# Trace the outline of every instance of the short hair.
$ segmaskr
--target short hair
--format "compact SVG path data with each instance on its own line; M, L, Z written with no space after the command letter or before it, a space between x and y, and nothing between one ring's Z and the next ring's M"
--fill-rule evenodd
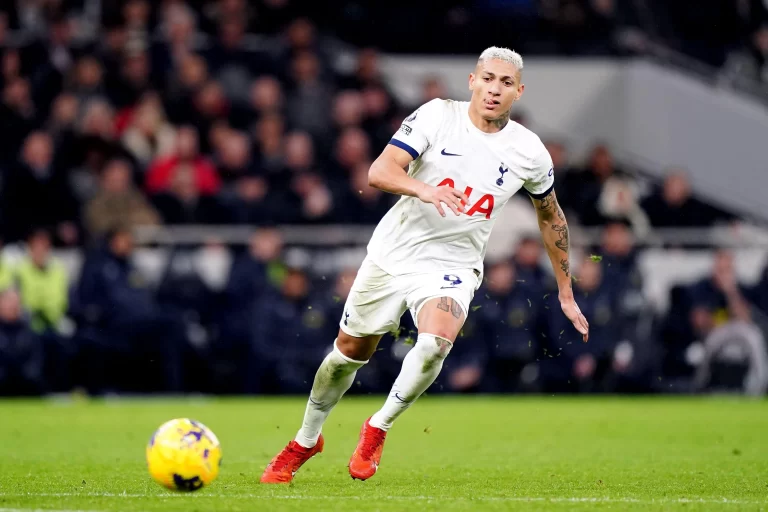
M479 64L488 60L494 59L503 61L513 65L519 71L523 70L524 65L522 56L518 53L507 48L497 47L493 46L484 50L479 57L478 62Z

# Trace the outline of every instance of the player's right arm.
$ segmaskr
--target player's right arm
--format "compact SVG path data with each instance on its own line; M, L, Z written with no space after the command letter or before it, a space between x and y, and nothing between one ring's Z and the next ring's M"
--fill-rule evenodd
M465 194L449 186L435 187L420 181L408 175L406 170L411 162L419 157L436 141L444 116L446 104L443 100L436 99L426 103L405 119L400 128L380 155L372 165L369 172L369 185L386 192L420 198L423 202L433 204L441 215L445 216L444 204L457 215L463 212L468 200Z
M457 216L464 211L464 206L469 200L463 192L448 186L438 187L432 186L411 177L404 171L413 159L409 152L395 145L389 144L371 166L369 173L369 185L383 191L395 194L416 197L424 202L433 204L442 216L446 215L442 204L447 205Z

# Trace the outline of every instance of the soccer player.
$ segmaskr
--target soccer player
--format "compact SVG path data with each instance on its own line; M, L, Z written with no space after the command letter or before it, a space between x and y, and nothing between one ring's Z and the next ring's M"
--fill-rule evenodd
M351 477L364 480L376 474L387 432L398 417L434 382L462 327L474 295L482 281L485 250L495 219L510 197L523 188L532 197L544 243L557 280L562 311L587 341L589 326L573 297L569 261L569 228L554 191L553 160L536 134L510 120L510 109L525 91L521 78L524 62L519 54L505 48L490 47L481 54L473 72L469 76L470 102L433 99L408 116L369 171L369 185L402 196L378 224L347 300L334 347L321 364L314 379L302 426L295 438L268 465L260 481L267 483L288 483L307 460L323 450L322 426L329 414L355 380L356 371L368 362L383 334L396 330L404 310L409 309L418 329L418 339L404 359L401 370L382 408L363 423L357 446L348 465Z

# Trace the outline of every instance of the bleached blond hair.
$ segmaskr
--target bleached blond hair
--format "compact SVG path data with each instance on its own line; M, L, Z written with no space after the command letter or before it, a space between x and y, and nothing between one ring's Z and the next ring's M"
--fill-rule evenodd
M493 46L484 50L479 57L478 64L494 59L509 63L515 67L518 71L522 71L524 65L522 56L518 53L507 48L497 47Z

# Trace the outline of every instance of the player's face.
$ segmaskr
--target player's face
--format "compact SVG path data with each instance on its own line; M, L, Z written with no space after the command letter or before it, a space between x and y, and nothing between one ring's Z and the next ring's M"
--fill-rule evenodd
M519 99L524 90L524 86L521 82L521 73L516 67L509 63L500 60L493 59L478 63L474 73L469 75L469 88L472 92L471 104L473 109L484 119L493 120L507 115L513 103Z

